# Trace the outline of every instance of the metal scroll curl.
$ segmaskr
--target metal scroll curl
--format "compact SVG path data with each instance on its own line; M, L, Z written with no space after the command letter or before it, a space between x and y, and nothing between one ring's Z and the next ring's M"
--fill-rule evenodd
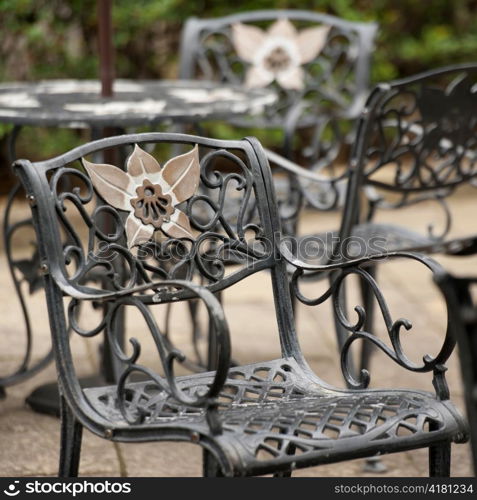
M213 295L205 289L180 281L168 281L155 288L156 295L161 297L165 294L173 294L179 290L186 290L205 303L213 328L210 328L209 342L214 342L217 347L216 370L207 389L200 393L183 390L177 380L175 373L175 362L183 364L186 360L185 355L173 346L163 334L149 308L139 296L130 296L115 300L110 304L104 322L105 331L111 346L113 354L124 367L117 383L117 395L119 408L125 420L131 424L143 423L148 418L148 411L139 398L135 398L127 384L132 376L139 374L180 403L190 407L199 407L206 408L210 414L209 421L218 422L215 418L216 400L227 376L230 360L230 341L227 326L221 309ZM131 353L126 354L122 341L118 336L117 322L123 307L134 307L142 316L153 341L165 376L159 375L145 365L140 363L141 345L138 339L134 337L129 338Z
M294 272L292 280L292 291L299 301L310 306L318 305L331 298L335 316L338 322L349 334L341 350L341 369L344 377L349 386L358 389L365 389L370 383L370 373L366 370L362 370L356 378L353 368L351 347L358 340L370 342L400 366L414 372L433 372L435 381L439 378L439 384L435 383L436 391L440 392L439 396L444 397L448 390L442 377L445 370L444 365L452 352L455 342L448 330L437 355L433 356L426 354L422 356L422 363L416 363L407 356L401 341L402 332L412 330L412 322L405 318L393 319L384 296L373 276L364 268L357 265L344 267L334 271L332 284L324 293L317 297L308 297L304 295L299 286L299 282L304 273L303 269L298 269ZM361 306L355 306L356 319L351 319L348 314L345 303L345 283L347 278L352 275L357 276L361 280L365 281L375 298L385 326L390 345L371 332L365 330L367 311ZM412 258L427 265L425 259L414 254Z
M375 203L375 208L392 209L429 201L437 201L444 214L444 228L438 231L430 225L427 232L431 239L443 240L451 230L452 217L446 200L463 182L474 186L477 175L477 120L471 110L477 101L477 94L475 90L475 75L465 70L450 72L446 75L447 85L443 88L437 87L433 78L402 84L389 88L383 86L380 97L371 105L361 164L367 184L379 189L380 200Z

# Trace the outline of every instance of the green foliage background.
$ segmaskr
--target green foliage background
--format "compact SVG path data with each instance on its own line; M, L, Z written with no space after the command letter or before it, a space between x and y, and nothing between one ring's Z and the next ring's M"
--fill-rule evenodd
M272 8L298 8L322 11L348 19L366 21L373 20L379 23L380 29L373 66L373 81L385 80L446 63L472 60L477 50L477 0L244 0L239 3L222 0L115 0L113 13L117 76L130 78L149 77L172 77L176 74L177 50L182 22L189 16L219 16L245 10ZM20 80L68 76L82 78L97 76L96 0L0 0L0 80Z
M239 3L222 0L114 0L113 14L116 76L128 78L172 78L176 77L179 40L182 24L189 16L212 17L248 10L276 8L298 8L325 12L351 20L376 21L380 26L372 72L373 81L387 80L444 64L476 60L477 50L477 0L243 0ZM96 0L0 0L0 81L69 77L74 78L94 78L98 76L96 9ZM39 156L50 156L53 150L63 150L71 144L71 137L65 131L56 133L54 144L47 140L24 140L24 146L35 144ZM0 125L0 137L7 127Z

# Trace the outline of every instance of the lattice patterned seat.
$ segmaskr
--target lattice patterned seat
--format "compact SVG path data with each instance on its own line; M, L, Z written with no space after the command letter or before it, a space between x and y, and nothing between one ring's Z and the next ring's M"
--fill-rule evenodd
M458 441L464 438L461 418L450 404L437 401L430 393L408 391L342 391L324 388L312 382L305 384L306 377L295 361L279 359L271 362L243 366L231 369L219 398L220 419L223 426L223 435L214 438L232 450L228 455L241 457L235 466L236 473L253 475L270 473L281 469L298 468L347 458L352 447L354 456L367 456L371 448L374 452L387 453L387 440L393 440L397 450L408 450L440 439ZM132 418L138 418L146 435L153 429L166 429L171 422L175 427L183 425L184 432L208 435L208 426L204 409L182 405L151 381L131 383L127 387L127 410ZM84 390L89 402L97 412L115 424L118 432L129 425L120 412L116 385ZM192 394L207 390L214 377L205 373L199 376L179 377L178 384L185 393Z
M444 241L432 238L402 226L391 224L365 223L354 227L347 247L348 257L358 258L380 253L384 251L393 252L404 250L409 251L427 251L431 253L444 253L455 255L460 253L465 254L474 250L475 244L475 238L464 238ZM333 247L339 239L339 232L329 232L312 235L301 236L296 239L296 255L302 260L308 262L328 262L331 255Z

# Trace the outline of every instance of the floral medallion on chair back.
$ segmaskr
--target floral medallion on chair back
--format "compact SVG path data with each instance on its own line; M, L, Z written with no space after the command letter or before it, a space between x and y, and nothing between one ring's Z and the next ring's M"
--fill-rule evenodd
M108 204L122 211L129 212L125 226L128 248L132 248L150 240L156 230L161 230L165 235L175 238L193 238L188 217L180 210L175 207L190 198L196 192L199 182L199 159L197 146L190 152L171 159L162 168L153 156L135 145L134 151L128 159L126 172L114 166L106 164L93 164L83 158L83 164L91 179L96 190Z
M183 66L181 77L213 80L244 85L251 88L272 87L278 94L279 98L276 104L266 109L266 116L260 120L256 117L248 121L253 125L281 127L284 120L300 100L314 105L302 118L303 122L310 121L314 112L320 108L342 112L352 106L361 89L367 82L359 82L356 69L359 59L367 57L366 49L360 46L362 33L350 23L334 22L330 16L314 20L313 16L296 14L294 18L280 17L273 13L263 15L251 13L213 20L194 20L196 32L191 38L185 38L190 46L182 46L184 60L191 61Z
M195 144L182 145L181 155L171 149L171 144L128 145L130 153L126 160L112 164L94 161L83 156L80 161L51 172L50 185L53 197L56 201L56 212L63 231L63 248L65 275L76 284L83 285L108 281L108 288L123 289L162 279L191 279L195 277L219 289L269 264L270 253L267 246L271 239L265 237L262 216L258 204L256 177L247 155L239 149L231 150ZM234 209L228 209L232 200Z
M298 31L288 19L278 19L265 31L255 26L237 23L232 26L232 41L239 57L251 65L246 72L245 85L249 87L264 87L275 81L283 88L300 90L304 88L304 82L305 74L302 65L315 59L324 47L330 27L324 26L305 29Z

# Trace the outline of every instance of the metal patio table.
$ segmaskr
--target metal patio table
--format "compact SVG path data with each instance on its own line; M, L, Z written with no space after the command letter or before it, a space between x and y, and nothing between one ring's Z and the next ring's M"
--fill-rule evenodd
M113 127L122 131L128 128L158 124L193 123L261 113L268 106L273 104L277 98L274 92L268 89L248 89L240 86L200 80L131 80L119 79L114 82L113 97L102 97L100 80L82 80L62 79L33 82L13 82L0 84L0 123L8 123L14 126L9 138L8 150L11 162L16 159L15 144L19 133L24 126L77 128L89 129L93 138L101 136L104 127ZM25 320L26 344L23 360L13 373L0 377L0 396L4 388L26 379L44 368L52 359L51 351L38 361L31 360L33 334L25 298L21 283L25 280L31 293L41 287L41 267L36 251L30 259L14 260L12 253L12 238L17 230L31 225L31 220L22 220L15 223L10 222L12 205L19 189L17 185L10 194L5 212L4 223L4 242L9 267ZM27 401L38 410L53 413L57 410L57 390L54 384L40 387ZM20 279L16 275L15 268L21 273Z
M260 113L265 107L274 103L276 96L272 91L263 89L249 89L236 85L194 80L125 80L117 79L114 84L114 96L102 98L100 82L93 80L51 80L34 83L14 82L0 85L0 122L13 124L17 126L29 125L40 126L61 126L77 128L116 127L130 127L161 123L168 120L172 121L195 122L207 119L219 119L236 115Z

